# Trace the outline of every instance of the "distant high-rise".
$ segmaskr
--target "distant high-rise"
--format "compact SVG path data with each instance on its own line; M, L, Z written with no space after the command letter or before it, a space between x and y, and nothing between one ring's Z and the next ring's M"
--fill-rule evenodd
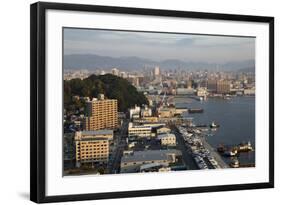
M86 116L85 120L84 125L85 130L90 130L109 129L113 129L117 127L118 121L118 120L117 99L104 99L104 95L100 94L98 99L93 99L92 101L86 102Z
M208 90L211 92L217 93L220 94L226 94L230 92L230 82L226 80L219 80L213 79L209 79L207 85Z
M225 80L219 80L221 81L217 81L217 93L222 94L226 94L230 92L230 82Z
M119 76L119 72L120 72L117 68L113 68L111 71L113 75Z
M154 69L154 76L159 76L160 74L160 69L157 65Z
M192 80L188 80L187 83L187 88L192 88L193 83Z
M207 87L210 92L217 92L217 80L215 79L208 79L207 83Z

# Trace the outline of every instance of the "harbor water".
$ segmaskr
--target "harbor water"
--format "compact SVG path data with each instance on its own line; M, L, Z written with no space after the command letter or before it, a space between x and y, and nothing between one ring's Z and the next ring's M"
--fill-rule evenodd
M255 149L255 97L234 97L230 99L210 98L205 101L199 101L185 97L175 97L174 99L176 107L196 108L200 108L204 109L203 113L195 113L191 114L187 113L184 113L184 117L189 117L193 118L194 124L209 125L213 121L221 126L215 130L210 131L206 139L210 145L212 145L215 150L220 144L232 146L237 145L240 143L246 143L250 141L255 151ZM255 163L255 152L256 151L241 153L237 156L241 164L250 164ZM224 161L229 164L231 161L231 157L223 157Z

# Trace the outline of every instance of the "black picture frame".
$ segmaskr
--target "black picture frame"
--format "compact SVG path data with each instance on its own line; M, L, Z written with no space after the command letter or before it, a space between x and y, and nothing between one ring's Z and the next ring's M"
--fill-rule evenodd
M31 5L30 10L30 89L30 120L30 200L39 203L84 200L91 200L115 198L150 196L159 195L180 194L204 192L239 190L251 189L270 188L274 188L274 17L238 15L211 13L164 10L104 6L75 4L55 3L39 2ZM267 23L269 26L269 91L269 182L232 185L209 186L188 188L178 188L151 190L102 193L77 194L71 195L47 196L45 191L46 183L45 177L46 175L45 155L46 147L45 138L46 130L45 126L46 106L46 95L45 91L46 87L45 75L46 71L45 64L45 60L46 11L49 9L58 10L112 13L135 15L187 18L204 19L208 19L236 21L258 22Z

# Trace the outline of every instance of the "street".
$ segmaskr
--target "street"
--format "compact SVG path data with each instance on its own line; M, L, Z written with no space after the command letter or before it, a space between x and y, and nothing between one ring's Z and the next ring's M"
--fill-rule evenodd
M197 170L198 168L191 154L191 150L190 152L187 147L186 148L184 140L180 133L176 132L178 131L173 131L174 135L175 134L177 142L177 148L181 150L182 154L183 160L187 168L187 170Z
M126 139L127 135L126 134L128 126L128 122L126 121L124 121L120 130L120 133L117 134L116 137L115 141L116 143L114 151L112 154L112 159L109 164L109 169L110 173L115 174L115 173L119 173L120 169L120 165L122 154L123 156L123 151L126 145Z

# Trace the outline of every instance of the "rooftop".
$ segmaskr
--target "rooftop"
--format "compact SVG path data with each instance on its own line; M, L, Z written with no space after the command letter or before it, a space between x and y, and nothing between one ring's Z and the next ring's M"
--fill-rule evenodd
M86 135L113 135L113 130L97 130L95 131L81 131L81 134L85 136Z
M148 163L150 164L145 164L140 167L141 171L143 169L147 169L157 167L163 167L163 164L157 163Z
M168 137L175 137L175 135L170 133L163 133L165 134L160 134L156 137L159 139L165 138Z
M169 154L182 155L181 151L175 149L172 149L168 150L152 150L140 151L136 151L131 155L126 155L122 157L121 162L122 163L130 162L143 161L151 161L156 160L154 161L161 160L169 160Z

